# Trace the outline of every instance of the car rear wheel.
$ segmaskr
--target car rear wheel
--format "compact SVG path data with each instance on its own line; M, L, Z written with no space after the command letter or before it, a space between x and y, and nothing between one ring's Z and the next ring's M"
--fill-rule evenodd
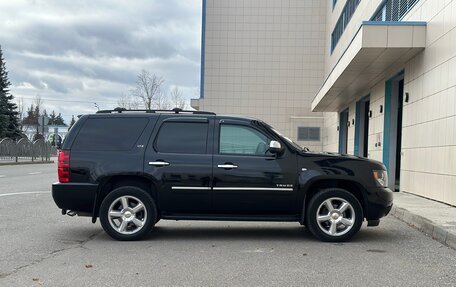
M313 235L322 241L335 242L346 241L353 237L359 230L362 224L363 218L363 213L361 204L355 196L346 190L337 188L330 188L321 191L314 195L309 202L307 209L306 220L307 226Z
M119 240L138 240L143 238L150 232L157 220L157 210L154 202L150 195L145 191L137 187L129 186L117 188L108 194L103 201L100 207L100 221L103 228L112 238Z

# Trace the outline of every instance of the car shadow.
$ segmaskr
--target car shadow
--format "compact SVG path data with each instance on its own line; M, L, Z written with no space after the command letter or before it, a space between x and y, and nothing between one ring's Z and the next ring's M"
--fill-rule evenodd
M207 239L215 240L248 241L260 240L298 242L321 242L315 238L307 228L302 226L270 226L252 227L232 226L228 227L224 226L200 227L186 226L182 227L157 226L153 232L145 240L178 240L187 241L191 240L195 241ZM360 230L358 234L349 241L343 243L370 243L394 240L394 234L380 230L368 229L364 227Z
M181 227L165 227L157 226L153 232L146 238L149 240L168 240L197 241L206 239L217 240L221 240L240 241L266 239L270 241L284 241L282 240L291 241L313 240L312 236L305 228L299 226L292 227L276 227L272 226L262 227L221 226L203 227Z
M272 225L252 226L227 225L213 226L155 226L152 232L142 240L149 241L165 241L169 240L176 241L201 241L209 239L215 241L253 241L260 240L277 241L300 242L321 242L314 237L306 227L298 225L289 226L276 226ZM371 243L394 240L395 236L391 233L384 230L376 230L363 227L356 236L347 242L339 243L327 243L332 244L340 245L352 243ZM109 241L113 240L105 232L97 233L97 236L93 240Z

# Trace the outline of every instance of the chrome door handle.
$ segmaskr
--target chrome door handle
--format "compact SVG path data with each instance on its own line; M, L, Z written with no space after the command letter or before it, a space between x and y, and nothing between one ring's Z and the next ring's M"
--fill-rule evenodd
M229 164L221 164L216 167L220 168L229 169L234 169L239 167L237 165Z
M167 166L171 165L167 162L161 161L154 161L147 163L150 165L160 167Z

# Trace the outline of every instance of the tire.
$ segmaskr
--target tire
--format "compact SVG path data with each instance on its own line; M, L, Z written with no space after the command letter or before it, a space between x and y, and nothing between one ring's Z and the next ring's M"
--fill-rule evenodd
M310 231L314 236L322 241L329 242L342 242L350 239L360 230L363 220L363 212L361 204L355 196L346 190L338 188L328 188L319 192L312 197L309 202L306 210L306 224Z
M140 188L131 186L124 186L115 189L106 196L102 202L99 214L101 224L106 233L114 239L124 241L129 241L140 240L149 234L157 220L157 209L153 199L147 192Z

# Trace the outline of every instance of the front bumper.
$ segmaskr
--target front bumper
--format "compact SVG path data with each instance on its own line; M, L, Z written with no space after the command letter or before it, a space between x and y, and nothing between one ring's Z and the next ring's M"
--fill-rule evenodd
M55 202L60 209L65 210L71 210L71 211L88 213L92 214L93 210L94 203L98 188L98 184L80 183L54 183L52 186L52 195Z
M373 188L368 191L367 202L367 214L365 215L368 220L376 220L387 215L390 211L393 205L393 192L388 188Z

